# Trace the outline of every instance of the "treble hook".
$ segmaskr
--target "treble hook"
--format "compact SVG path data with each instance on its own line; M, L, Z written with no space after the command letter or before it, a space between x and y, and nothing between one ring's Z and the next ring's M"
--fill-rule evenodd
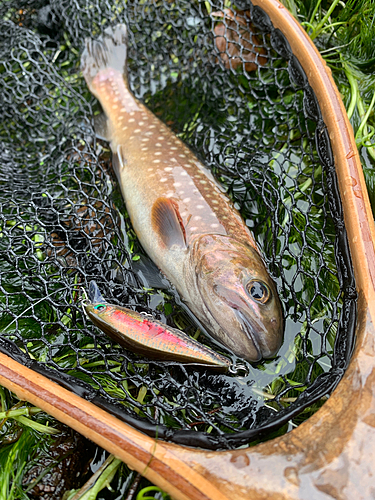
M84 287L81 286L80 289L82 293L82 295L80 299L80 301L83 307L83 311L85 316L89 319L89 317L84 306L88 303L90 302L86 291Z
M240 364L238 365L232 365L228 368L228 372L234 375L238 375L242 372L241 371L245 373L241 376L246 376L249 374L249 370L246 365Z

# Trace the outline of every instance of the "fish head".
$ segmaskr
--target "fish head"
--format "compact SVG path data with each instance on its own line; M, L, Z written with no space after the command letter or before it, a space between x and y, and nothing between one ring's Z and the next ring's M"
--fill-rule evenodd
M229 237L220 235L204 235L197 240L193 247L191 257L195 265L195 276L197 288L202 299L211 316L211 324L214 336L228 347L237 355L253 362L272 357L278 352L283 340L283 313L275 285L268 273L260 255L255 248L243 244Z

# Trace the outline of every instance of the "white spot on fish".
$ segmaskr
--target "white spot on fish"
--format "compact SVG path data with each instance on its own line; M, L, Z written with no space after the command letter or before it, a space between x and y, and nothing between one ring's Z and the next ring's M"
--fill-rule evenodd
M134 113L133 111L129 113L130 116L134 116L135 112Z
M184 164L184 167L187 168L191 168L191 165L187 164Z
M161 160L157 159L152 161L154 163L160 163Z
M140 126L144 125L144 122L140 121L139 124Z
M148 147L142 147L141 150L143 151L147 151L148 149Z
M163 153L161 152L155 152L155 155L160 155Z
M184 158L187 156L184 154L180 154L179 157ZM172 148L171 147L171 149L172 149Z
M197 230L199 228L197 227L191 227L190 230L192 232Z
M203 205L197 205L197 207L195 208L202 209L205 207Z
M162 136L157 137L158 140L164 140L166 139Z
M186 172L182 172L181 175L182 176L187 176L187 173Z
M180 195L184 194L185 191L182 190L178 192Z
M159 147L163 146L159 143L154 144L158 147Z
M142 138L141 140L142 142L146 142L149 141L149 138Z
M176 182L172 184L174 185L172 186L176 187L180 187L182 184L180 182Z
M147 171L153 171L153 168L148 168Z
M218 200L214 199L213 201L212 199L212 203L217 204L219 203Z
M187 203L191 201L191 199L190 198L186 198L182 200L184 201L182 202Z
M172 146L171 148L170 146L170 150L176 150L179 148L175 147Z
M194 219L196 221L200 220L203 218L200 216L195 216Z
M159 182L162 182L163 183L168 181L168 178L163 178L159 180L161 181Z
M173 197L174 193L172 192L168 192L170 193L167 193L166 197L169 198Z
M170 161L174 162L178 162L177 161L175 158L171 158Z
M151 129L152 128L156 128L156 125L150 125L149 128Z
M212 212L213 213L210 213L211 216L216 217L216 214Z
M188 184L189 185L194 185L194 182L193 181L189 181Z
M211 224L210 227L215 228L219 227L219 224L213 223L215 224Z
M165 170L163 171L169 172L173 170L173 168L171 167L167 167L163 169Z
M141 132L141 129L138 129L134 130L134 133L138 133Z
M122 127L122 131L123 129L124 131L128 129L128 128L129 127L126 126Z
M129 120L128 118L128 122L135 122L135 119L134 118L130 118Z
M207 184L207 181L205 180L200 180L200 182L199 180L200 184Z

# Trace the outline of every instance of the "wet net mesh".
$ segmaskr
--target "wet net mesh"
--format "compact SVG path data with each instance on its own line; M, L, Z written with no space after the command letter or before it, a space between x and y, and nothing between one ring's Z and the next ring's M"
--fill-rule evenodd
M340 380L352 352L356 293L331 148L316 97L286 39L259 7L237 1L236 12L226 8L225 2L197 1L52 0L13 0L0 6L0 142L0 257L1 351L111 412L153 437L208 448L234 448L266 435L283 425L282 432L300 423L317 409ZM78 67L85 37L97 37L107 26L125 22L129 29L129 79L132 91L191 147L226 188L254 234L278 288L285 315L285 341L276 358L253 366L235 357L203 332L198 339L247 367L241 375L216 374L175 363L151 362L115 344L82 315L79 286L87 287L90 280L95 279L108 302L124 305L149 314L192 335L199 335L198 325L187 311L173 287L151 288L134 263L146 262L127 215L112 169L108 144L95 138L93 119L100 107L88 90Z

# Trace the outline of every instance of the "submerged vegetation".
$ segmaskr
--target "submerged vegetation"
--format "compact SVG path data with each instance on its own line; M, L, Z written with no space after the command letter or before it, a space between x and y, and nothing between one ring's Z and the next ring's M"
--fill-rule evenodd
M373 210L375 210L375 44L375 0L283 0L285 4L302 24L331 69L351 121L360 153ZM5 288L14 316L3 315L0 325L6 334L22 332L34 357L41 361L47 359L51 349L44 339L56 344L53 361L69 373L87 381L95 388L102 386L109 395L124 399L140 415L156 411L148 404L158 389L147 387L148 364L140 362L127 365L127 373L135 376L136 383L117 378L123 364L121 357L108 361L98 357L91 337L80 330L81 324L74 315L73 307L62 310L56 310L36 295L31 312L28 300L36 290L23 285L24 294L18 294L19 278L9 267L9 282ZM35 407L18 400L5 389L0 389L0 500L22 500L30 498L31 490L43 482L43 474L28 474L53 446L61 431L58 423ZM288 129L280 127L278 141L279 153L263 160L274 168L268 171L270 185L280 189L282 201L279 208L278 245L288 243L289 253L284 253L282 263L284 273L293 277L301 244L299 231L306 226L306 217L292 207L302 207L309 215L311 252L305 253L302 265L315 272L320 256L322 234L332 237L333 229L330 225L322 227L320 220L324 199L320 192L314 194L315 183L322 182L322 168L312 169L307 159L302 162L303 173L296 182L289 180L297 177L296 164L302 159L289 157L289 166L284 185L274 174L279 164L287 162L283 155L287 143L300 140L297 135L290 136ZM293 343L294 331L289 332L290 337L279 359L261 364L242 382L244 399L251 391L272 411L291 404L306 387L306 379L313 380L329 368L331 361L327 355L316 360L313 355L315 348L308 337L306 318L291 296L284 303L303 326ZM165 494L142 479L118 460L98 452L93 465L81 485L73 485L65 492L64 500L125 499L166 498ZM333 307L339 307L326 299L339 295L338 281L334 275L334 252L326 246L324 258L328 266L319 276L319 286L326 294L315 295L313 278L307 274L303 275L296 295L300 302L307 302L315 327L327 331L328 354L332 353L337 324L329 321ZM43 243L49 236L39 228L17 216L6 222L20 242L27 235L39 265L44 266L48 260L43 252ZM61 79L79 91L78 53L65 34L65 45L61 46L56 57L61 63ZM212 109L207 101L183 116L186 124L179 136L188 142L192 141L194 131L200 126L199 117L202 107L220 124L223 119L217 101ZM241 183L235 178L227 178L218 166L216 172L235 199L241 203L245 218L253 215ZM75 328L68 340L80 346L79 355L66 347L64 328L40 331L33 320L34 314L50 325L57 324ZM266 253L273 251L269 227L261 223L254 229ZM307 409L277 433L282 433L305 420L325 402L323 398ZM131 229L127 227L126 250L134 262L141 252ZM161 292L154 301L164 318L173 312L168 294ZM212 426L206 422L200 422L198 414L184 415L184 421L194 428L211 432ZM245 99L250 83L239 71L233 78L233 83L242 86ZM290 225L291 213L294 218L293 241L283 242L284 229ZM236 144L229 144L224 152L228 163L236 156ZM175 322L182 328L191 325L185 314L177 313ZM162 402L172 410L178 405L176 395L172 394ZM243 115L256 108L257 99L248 97L248 106ZM161 95L157 93L148 101L156 110L164 104L155 102ZM304 195L314 196L314 206L304 208ZM57 272L54 300L58 302L60 277ZM53 457L48 466L52 468L67 457ZM256 140L262 140L262 124L256 124ZM176 427L176 422L164 414L164 423ZM251 84L261 93L261 83L252 78ZM213 412L219 412L221 408L212 404L207 406ZM148 290L143 290L145 305L149 304ZM77 290L71 295L71 307L77 300ZM225 429L230 425L230 417L224 413ZM257 171L248 183L257 184ZM113 348L100 337L105 350ZM72 280L75 286L79 285L78 272ZM106 172L102 172L101 183L107 183ZM77 370L78 361L86 373ZM226 7L234 6L236 2L226 2ZM84 100L92 97L84 90ZM270 121L265 108L263 118ZM240 411L250 411L244 404ZM83 154L78 169L86 158ZM69 256L60 255L69 263ZM61 105L56 94L57 108ZM285 95L286 105L291 96Z

